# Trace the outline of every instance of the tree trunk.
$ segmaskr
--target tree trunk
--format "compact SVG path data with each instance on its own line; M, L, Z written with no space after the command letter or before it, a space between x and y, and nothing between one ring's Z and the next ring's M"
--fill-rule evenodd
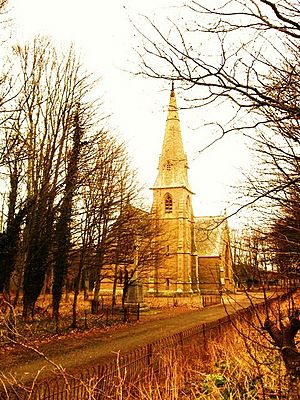
M100 277L100 270L98 267L97 271L95 285L94 289L94 293L92 303L92 308L91 310L92 314L97 314L98 312L99 303L100 285L101 282Z
M80 127L79 120L78 109L74 117L74 121L75 131L74 129L73 143L70 158L68 163L67 172L65 179L65 190L60 209L60 216L57 223L56 232L56 243L57 247L54 259L54 264L53 297L53 313L55 320L58 320L59 311L59 307L62 295L63 288L67 274L68 268L68 254L70 247L70 227L74 192L76 187L78 175L78 164L80 155L82 131Z
M26 231L27 254L23 280L23 316L26 320L30 313L33 318L35 304L44 286L45 278L49 263L49 255L52 245L54 213L52 199L47 199L47 188L43 188L44 193L43 193L27 222Z
M288 382L288 400L300 400L300 353L295 349L286 347L281 350L282 357L285 365L287 378Z
M74 296L72 308L72 328L76 328L77 326L77 302L80 291L80 284L82 276L83 265L83 261L82 257L81 257L78 269L77 275L74 282Z
M83 285L84 295L84 299L85 301L89 299L89 281L87 271L83 271L82 276Z
M79 272L74 283L74 296L72 308L72 322L71 327L73 328L77 328L77 301L79 293L79 283L80 279Z
M116 264L115 263L114 274L113 286L112 293L112 310L116 305L116 297L117 283L117 279L118 265Z
M124 274L123 292L122 293L122 308L124 311L125 313L125 302L128 291L129 285L129 275L127 269L125 269Z
M300 353L297 349L295 341L295 338L300 329L300 322L297 309L289 315L289 321L285 324L279 324L279 326L274 322L267 318L264 324L264 328L269 334L273 340L276 346L279 350L285 365L287 381L288 381L288 400L300 400Z
M103 263L103 253L101 248L98 252L96 260L96 277L94 290L93 301L92 312L93 314L97 314L98 310L99 299L101 280L101 275Z

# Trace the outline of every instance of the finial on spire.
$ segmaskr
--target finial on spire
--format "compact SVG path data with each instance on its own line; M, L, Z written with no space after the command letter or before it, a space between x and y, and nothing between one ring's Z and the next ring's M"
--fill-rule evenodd
M175 96L174 89L174 81L172 78L171 83L171 97L174 97Z

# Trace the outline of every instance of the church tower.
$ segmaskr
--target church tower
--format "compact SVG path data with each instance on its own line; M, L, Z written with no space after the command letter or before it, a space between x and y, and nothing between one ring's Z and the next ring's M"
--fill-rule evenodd
M197 291L197 270L196 266L197 260L194 238L194 219L191 198L193 194L188 181L188 168L187 157L184 150L173 82L172 83L166 125L161 154L159 159L158 174L153 187L151 188L153 192L153 199L152 212L159 222L161 231L160 238L161 246L163 249L163 256L156 265L156 270L153 277L154 291L165 295L176 293L188 293Z

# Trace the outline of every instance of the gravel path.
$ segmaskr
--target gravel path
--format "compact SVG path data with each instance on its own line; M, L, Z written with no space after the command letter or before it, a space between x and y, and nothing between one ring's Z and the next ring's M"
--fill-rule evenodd
M149 317L146 313L141 315L140 321L131 325L123 326L104 332L93 331L83 336L78 337L64 338L40 345L38 350L54 363L62 367L67 370L72 370L105 362L114 357L119 353L123 353L128 352L138 347L192 327L208 322L214 321L225 316L228 312L233 313L239 308L247 306L249 302L244 296L240 295L233 301L228 304L225 309L224 305L211 306L204 309L194 310L183 310L181 309L167 310L153 317ZM11 374L21 382L31 381L39 371L40 377L44 377L50 373L55 368L52 364L40 355L31 350L22 348L20 351L15 351L4 357L0 357L0 371L5 375ZM258 296L256 302L262 301Z

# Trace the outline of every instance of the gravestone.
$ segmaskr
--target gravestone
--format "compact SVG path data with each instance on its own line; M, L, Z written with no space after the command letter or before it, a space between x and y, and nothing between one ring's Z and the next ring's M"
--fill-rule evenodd
M129 303L135 303L135 304L139 303L139 304L144 302L143 287L142 282L138 279L137 278L134 282L129 285L128 290L126 302Z
M144 299L143 286L141 279L136 279L129 285L126 300L126 304L131 305L135 304L139 304L139 307L141 311L145 311L149 309L148 308L144 303Z

